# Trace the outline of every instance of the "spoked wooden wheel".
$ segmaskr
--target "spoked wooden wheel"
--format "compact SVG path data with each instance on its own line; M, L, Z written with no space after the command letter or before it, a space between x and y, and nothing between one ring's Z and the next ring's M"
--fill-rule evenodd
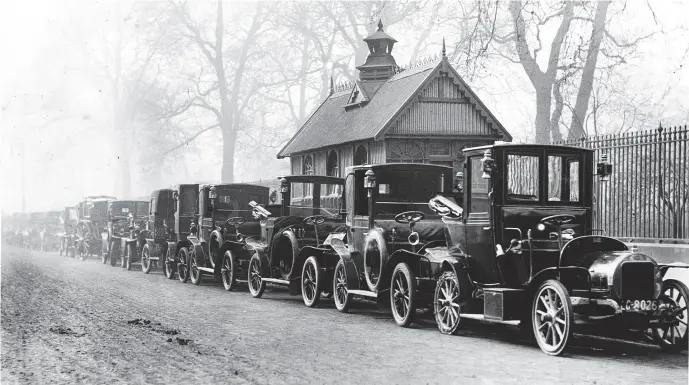
M460 290L455 273L452 271L445 271L437 282L434 297L434 308L435 318L439 331L443 334L454 334L458 331L460 324L460 316L461 312L460 299Z
M198 267L198 260L197 255L195 251L191 251L190 256L189 272L191 280L194 285L199 285L202 280L202 274Z
M169 246L165 253L164 260L164 272L165 276L169 279L173 279L174 278L175 268L176 265L174 257L171 252Z
M189 252L186 247L182 247L179 252L178 265L177 263L178 278L181 282L186 283L189 278Z
M248 281L250 292L254 298L260 298L264 292L266 284L261 277L261 262L256 252L252 257L249 264L248 273Z
M223 283L225 290L230 291L236 286L236 275L235 260L233 254L229 249L224 254L222 263L221 272Z
M534 299L532 308L533 330L539 346L544 353L551 355L560 355L565 349L572 333L573 313L571 301L566 289L559 281L553 280L548 280L541 285Z
M655 340L662 349L668 352L677 353L687 349L688 339L687 331L688 315L687 306L689 298L689 291L684 283L673 279L669 279L663 282L662 297L667 301L668 306L661 308L658 313L658 320L663 324L651 330Z
M343 260L339 260L336 266L333 282L334 301L337 310L344 313L348 312L352 301L352 296L348 292L346 273L346 269Z
M305 262L302 272L302 295L304 303L308 307L315 307L319 304L322 290L320 287L320 278L321 274L318 262L315 257L311 256Z
M150 251L148 245L145 245L142 251L141 262L142 270L144 274L146 274L150 273L151 269Z
M413 318L415 313L415 307L416 281L409 267L406 263L399 263L395 268L392 275L390 294L392 313L396 323L400 326L408 326Z

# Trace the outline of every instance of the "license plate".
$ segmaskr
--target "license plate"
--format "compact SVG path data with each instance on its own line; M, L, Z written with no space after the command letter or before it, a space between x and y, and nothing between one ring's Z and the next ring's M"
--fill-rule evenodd
M656 311L658 308L658 300L627 300L624 305L624 310L629 311Z

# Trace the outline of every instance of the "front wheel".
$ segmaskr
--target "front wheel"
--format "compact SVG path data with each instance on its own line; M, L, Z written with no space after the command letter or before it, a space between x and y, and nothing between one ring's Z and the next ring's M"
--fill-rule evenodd
M249 288L251 295L255 298L260 298L263 294L265 290L266 284L262 279L261 274L261 262L259 257L257 253L254 253L251 258L249 265L248 272L248 280Z
M151 269L150 250L148 245L145 245L142 251L141 261L141 265L143 273L146 274L150 273Z
M230 291L236 286L236 262L232 252L228 249L224 254L221 267L221 274L223 283L225 290Z
M393 271L391 282L390 297L392 314L398 326L407 327L411 322L414 316L416 307L416 280L407 263L402 262L397 265Z
M305 261L302 271L301 282L302 295L304 303L307 307L315 307L319 304L322 290L320 287L321 275L318 260L312 256Z
M459 329L460 323L461 306L460 301L460 288L456 274L452 271L445 271L441 276L437 282L434 294L434 311L436 323L440 332L443 334L451 335L456 334Z
M655 340L662 350L671 353L677 353L687 349L688 341L687 327L688 317L687 306L689 298L689 290L685 284L679 281L673 279L669 279L663 282L662 290L662 294L670 303L669 307L659 311L659 321L663 322L662 326L652 329L652 333Z
M541 350L547 354L555 356L561 355L567 346L568 341L572 333L573 313L571 301L568 293L563 284L556 280L551 279L544 282L539 288L533 301L532 310L532 315L533 331L536 339Z
M337 310L344 313L348 312L352 302L352 295L348 293L347 276L345 265L343 260L341 258L336 265L333 283L334 302Z
M170 256L172 254L169 246L165 253L164 268L164 272L165 276L169 279L173 279L174 277L175 271L175 267L176 265L174 256Z
M189 252L186 247L182 247L179 252L178 262L177 267L178 274L178 278L182 283L186 283L189 278Z
M190 255L190 267L189 269L191 281L195 285L199 285L202 280L202 273L198 267L198 262L197 253L193 250Z

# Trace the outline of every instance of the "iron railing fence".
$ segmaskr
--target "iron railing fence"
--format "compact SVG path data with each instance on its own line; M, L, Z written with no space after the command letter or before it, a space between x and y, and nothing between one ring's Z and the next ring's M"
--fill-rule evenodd
M646 240L658 242L689 242L689 130L687 125L670 128L660 126L654 130L589 137L576 140L561 141L552 143L590 148L595 150L594 162L600 162L602 154L607 154L614 168L609 181L602 181L598 178L594 178L594 219L593 228L603 228L608 235L640 241Z

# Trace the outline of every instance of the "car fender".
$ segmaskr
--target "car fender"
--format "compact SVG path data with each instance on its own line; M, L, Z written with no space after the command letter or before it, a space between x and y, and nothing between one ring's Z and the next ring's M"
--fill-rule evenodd
M156 243L153 239L145 239L147 247L148 245L149 251L149 256L153 258L162 258L165 253L165 251L167 247L167 243L163 243L160 248L156 246L158 245ZM160 254L159 252L160 249Z
M360 280L360 276L352 255L344 243L341 240L330 242L330 246L343 262L345 268L347 281L347 288L350 290L358 290L363 287Z
M179 242L167 241L166 254L168 253L172 253L172 255L176 262L177 258L177 254L178 250ZM162 256L165 257L165 256L166 255Z
M216 229L217 230L212 231L209 237L210 240L217 239L218 244L221 245L224 243L224 238L222 232Z
M218 254L220 261L215 265L216 273L220 273L220 270L222 265L225 252L229 250L233 253L235 257L241 256L242 258L246 258L250 256L250 253L246 246L246 244L242 242L232 241L224 241L221 245L219 249Z
M303 267L305 260L312 256L316 257L320 265L323 266L323 257L327 252L333 250L329 247L325 247L305 246L300 249L294 261L292 271L289 277L289 281L290 280L300 279Z
M551 267L544 269L539 272L530 280L528 285L529 293L532 293L537 290L540 285L544 282L549 279L555 279L559 281L559 276L560 270L556 267Z
M175 252L175 257L181 249L182 248L187 248L191 247L191 242L190 242L187 240L181 240L177 242L176 243L174 248Z
M264 277L270 277L270 271L269 260L266 252L264 248L254 248L253 250L255 255L258 257L261 263L261 276Z
M453 272L458 285L460 289L460 296L462 300L467 299L471 297L475 287L469 275L466 263L465 256L461 255L449 255L442 260L442 271L451 271Z
M393 270L397 264L404 262L408 264L413 274L417 276L419 275L419 262L424 256L407 250L399 249L392 253L388 259L381 273L380 282L377 289L380 291L387 289L390 283L390 280Z

